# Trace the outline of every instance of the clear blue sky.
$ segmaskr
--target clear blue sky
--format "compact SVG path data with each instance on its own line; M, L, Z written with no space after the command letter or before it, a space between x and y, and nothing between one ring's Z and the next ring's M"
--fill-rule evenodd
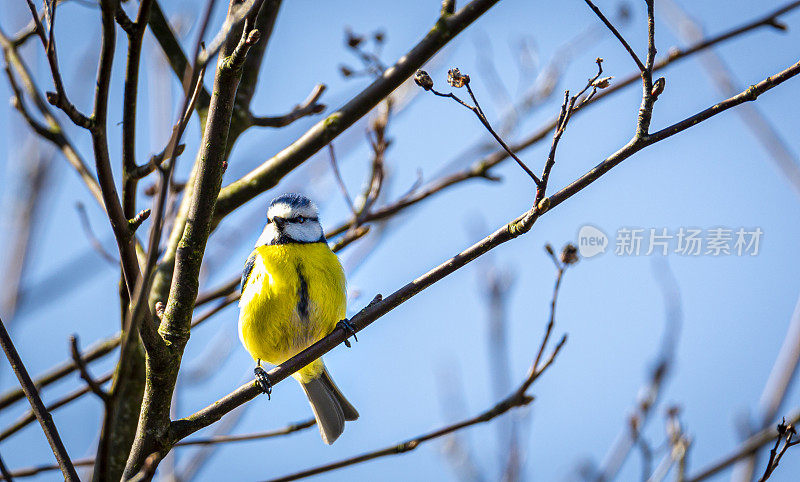
M755 408L800 293L797 277L800 204L797 195L737 115L731 111L639 153L540 220L531 233L492 252L491 262L514 273L515 280L507 308L512 382L522 381L546 324L555 271L541 246L574 241L581 225L593 224L612 237L610 252L581 262L564 277L555 331L570 338L553 368L531 389L536 398L530 409L508 415L522 427L525 475L540 480L568 480L584 460L599 463L621 429L657 354L664 325L664 304L651 256L614 256L612 240L619 228L759 228L764 232L758 256L666 256L681 292L683 320L675 365L646 433L653 446L664 441L664 406L680 404L685 428L693 439L689 466L695 470L737 446L737 423ZM497 401L489 381L486 304L477 263L438 283L366 329L352 349L338 348L326 358L336 381L362 414L333 447L324 446L315 429L280 439L227 445L213 456L199 480L257 480L332 461L391 444L486 409ZM111 250L109 225L63 158L56 158L25 282L29 294L12 326L12 335L30 371L35 374L68 357L67 336L77 332L85 346L118 330L117 271L90 251L73 206L78 200L87 205L94 229ZM259 115L286 112L321 81L330 87L323 99L334 109L367 85L365 80L343 80L337 71L340 63L358 64L341 43L346 25L361 33L381 27L387 36L383 59L389 64L405 53L436 22L438 0L411 2L284 2L268 51L253 108ZM432 199L402 218L349 277L354 312L377 293L390 293L530 207L533 193L530 181L514 164L501 166L502 184L473 181ZM429 70L441 87L449 65L472 75L475 91L491 120L502 110L481 74L477 45L491 50L496 69L513 97L533 79L520 76L515 49L522 39L535 46L541 63L547 63L558 47L597 21L582 1L538 2L502 1L434 59ZM403 194L420 172L427 180L485 134L472 114L453 103L423 95L391 121L390 199ZM325 226L337 225L348 213L321 157L242 209L212 237L203 283L211 287L239 270L263 222L265 203L279 191L303 189L320 203ZM633 130L641 93L637 85L576 116L561 142L550 185L560 189L627 142ZM228 393L251 373L253 363L236 338L237 309L233 306L193 332L184 359L185 368L198 367L211 347L232 347L204 386L181 380L176 413L184 416ZM64 77L72 99L86 112L90 108L99 30L98 12L75 1L59 8L57 33ZM717 48L743 88L799 60L800 13L783 16L789 32L761 29ZM666 69L667 87L654 109L653 129L668 125L723 99L695 58ZM408 455L389 457L323 476L316 480L380 480L456 479L437 440ZM147 99L176 94L177 83L165 87L154 40L146 35L138 156L162 149L172 117L147 108ZM300 388L281 383L269 403L261 397L248 405L235 433L269 430L311 416ZM295 139L315 120L304 120L284 130L251 130L236 144L224 182L231 182ZM600 40L573 57L557 89L580 89L595 70L594 57L603 56L606 75L625 77L635 66L619 44L604 31ZM72 456L81 458L94 452L100 402L88 397L53 414ZM721 32L782 3L737 1L681 2L709 33ZM800 153L797 78L758 98L758 104L795 154ZM8 128L0 130L0 192L6 207L13 199L21 162L19 145L26 135L16 112L3 103L0 118ZM0 444L0 453L11 468L53 461L39 426L33 425ZM362 142L365 124L357 124L336 141L346 184L355 193L366 175L369 152ZM493 425L462 432L487 480L497 479L499 454ZM125 42L120 34L109 122L113 159L119 159L121 81ZM631 2L632 19L621 31L643 56L645 34L644 2ZM24 2L5 2L0 8L3 30L10 33L29 21ZM530 132L559 111L559 94L520 125L519 133ZM190 25L197 11L194 1L182 1L164 8ZM790 480L800 458L791 450L772 480ZM660 53L680 43L662 20L656 34ZM538 172L549 145L541 144L521 155ZM75 375L43 393L50 401L80 383ZM35 70L43 88L52 89L38 44ZM619 480L636 480L641 460L634 453ZM71 128L70 135L89 159L87 133ZM22 404L0 414L0 425L6 426L26 408ZM0 364L0 389L16 384L7 364ZM198 144L194 122L186 135L190 154ZM800 405L797 388L787 396L786 412ZM466 399L461 407L448 398L454 386ZM98 375L113 366L110 358L92 367ZM187 460L191 449L177 449L179 465ZM611 14L618 4L601 0L598 5ZM355 246L341 256L347 262L359 249ZM191 155L180 160L184 177ZM3 80L0 99L11 95ZM36 480L57 479L53 472ZM7 241L0 252L5 263Z

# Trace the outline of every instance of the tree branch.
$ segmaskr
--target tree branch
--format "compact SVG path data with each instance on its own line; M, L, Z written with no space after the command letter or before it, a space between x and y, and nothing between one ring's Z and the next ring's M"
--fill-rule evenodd
M60 364L46 372L35 380L35 385L40 389L53 383L69 375L78 368L74 360ZM115 348L119 345L119 333L117 336L94 344L82 355L82 360L86 363L96 360L111 352ZM26 397L21 389L15 389L7 392L0 398L0 411Z
M488 170L501 162L508 157L506 151L497 151L463 171L432 181L422 188L415 190L393 203L364 214L364 222L383 220L400 212L450 187L470 179L482 178L496 181L500 179L489 174ZM711 36L684 49L671 49L670 54L655 63L654 70L658 70L697 53L765 26L772 27L778 23L778 17L800 6L800 1L793 1L764 15L722 33ZM216 289L198 296L196 306L224 297L236 292L241 276L237 274L228 282ZM578 104L577 111L627 87L640 78L638 73L615 80L614 84L601 92L585 104ZM99 342L88 349L83 356L89 364L110 352L119 345L119 334L115 337ZM36 385L40 387L46 386L73 372L77 368L73 362L67 362L54 368L36 379ZM543 139L556 127L557 119L555 119L512 147L516 151L529 147ZM6 392L0 399L0 410L24 398L24 394L20 388ZM0 43L13 67L19 71L19 59L3 40L4 37L0 31ZM328 231L325 236L331 238L347 230L349 222ZM202 314L200 320L193 321L193 326L206 319ZM197 103L202 103L202 89ZM227 303L233 303L238 298L234 298Z
M69 139L65 135L59 122L53 114L48 105L41 96L27 66L19 55L17 48L0 29L0 44L2 48L7 66L6 71L15 99L14 106L37 134L56 145L81 178L102 209L105 210L100 187L95 177L89 170L85 162ZM22 91L16 82L13 73L9 67L13 67L20 79L25 90L35 106L44 118L46 126L41 124L33 119L31 113L27 110Z
M263 2L257 1L245 7L231 2L225 24L230 27L243 12L247 16L239 42L227 42L217 65L213 94L196 167L197 174L192 188L187 223L191 228L184 230L175 258L175 269L169 296L158 331L167 343L167 353L158 356L148 353L149 378L142 406L142 413L136 438L123 475L130 478L140 471L150 454L157 454L156 464L166 453L164 440L169 428L171 400L180 364L182 353L189 336L194 301L197 295L197 281L206 243L211 230L210 225L221 183L227 149L227 140L236 92L241 74L241 68L250 47L258 41L259 33L251 25ZM204 65L199 58L196 65Z
M526 394L529 388L553 362L566 342L565 334L552 351L541 367L538 366L545 350L554 325L555 313L555 307L561 281L566 267L578 260L574 257L570 262L562 265L557 264L558 270L551 303L550 319L535 359L522 383L509 395L490 408L478 415L467 419L415 437L382 449L368 452L360 455L274 479L269 482L285 482L300 479L364 462L382 457L401 454L414 450L422 444L431 440L442 437L477 424L489 422L515 408L526 406L534 400L533 396ZM574 246L569 245L564 249L575 250Z
M429 33L410 51L367 88L324 120L316 124L299 139L254 170L221 190L216 206L214 225L218 223L220 219L259 194L276 185L281 178L305 161L373 108L385 97L407 79L442 47L495 4L498 0L474 0L456 13L443 15Z
M507 151L499 150L489 155L465 169L429 182L425 187L415 190L393 203L363 214L363 222L378 221L394 215L450 187L471 179L482 178L495 181L500 179L488 173L490 169L509 158ZM654 64L653 70L657 71L685 58L756 29L766 26L772 27L777 21L777 17L800 6L800 2L795 1L733 29L700 41L685 49L671 49L669 54ZM640 80L642 75L638 72L619 79L615 79L614 83L587 101L579 103L575 109L575 113L605 98ZM558 116L518 142L510 146L513 151L518 152L532 146L546 138L558 125ZM325 234L329 239L344 232L353 225L351 220L330 230Z
M34 412L30 409L16 421L4 429L0 434L0 441L4 440L28 425L37 420ZM76 400L84 395L92 392L89 386L86 385L67 394L46 406L47 412L52 412ZM103 384L112 379L113 372L108 372L97 379L98 384Z
M619 41L630 55L636 65L643 74L647 69L636 53L616 28L607 18L597 6L595 6L593 2L589 0L585 0L586 3Z
M26 0L36 26L35 33L39 36L46 53L46 57L48 61L56 92L47 92L47 98L48 102L64 111L73 123L86 129L92 129L94 123L92 119L82 114L78 110L68 99L64 87L58 64L56 46L53 35L54 29L54 24L57 0L54 0L49 3L45 0L45 16L50 22L49 28L46 32L35 6L31 0Z
M295 106L291 112L282 116L272 117L268 117L250 116L250 124L254 126L265 127L274 127L272 128L284 127L303 117L323 112L327 105L318 103L318 101L327 87L323 84L317 84L310 94L302 103Z
M6 466L2 459L2 457L0 457L0 474L4 480L11 482L13 478L10 472Z
M418 70L415 76L415 80L420 86L438 96L450 98L473 112L487 130L501 146L517 163L523 170L534 182L539 188L541 181L513 151L501 137L492 127L485 116L469 84L470 80L469 76L463 74L457 69L451 69L448 73L448 81L455 89L464 86L467 90L475 105L470 105L463 101L451 92L447 93L438 92L433 87L433 83L428 75L425 71Z
M78 482L80 480L65 448L50 414L45 407L39 395L37 390L15 348L2 320L0 318L0 343L23 390L31 405L32 409L42 428L66 480Z
M198 438L180 441L175 444L176 447L199 445L207 445L236 442L256 440L281 436L290 434L307 429L316 425L316 420L312 418L304 421L288 425L282 428L269 431L248 434L215 436L203 438Z
M122 183L122 207L126 218L131 219L136 215L136 190L139 178L133 175L137 168L135 151L136 143L136 117L138 98L138 88L142 43L153 0L144 0L140 2L136 20L125 30L128 37L128 49L123 97L122 132ZM116 11L125 15L120 7Z
M42 465L13 470L10 474L11 477L18 478L28 477L49 471L59 470L59 466L52 464L44 464ZM94 458L85 458L81 459L76 459L72 462L75 467L82 466L91 466L94 462ZM4 477L2 480L10 480Z
M308 429L316 425L316 421L312 418L301 422L290 424L282 428L268 431L246 434L205 437L181 441L174 446L178 447L183 447L212 445L266 439L287 435ZM48 464L33 467L15 470L7 475L19 478L32 476L40 473L59 469L59 465ZM92 465L95 461L95 457L83 459L77 459L73 461L73 466L85 466ZM0 480L10 480L7 478L0 478Z
M687 482L699 482L709 478L728 468L740 460L750 457L761 448L774 440L777 434L778 434L774 427L768 427L753 435L741 444L738 449L716 461L701 469L691 477L687 479ZM794 425L800 422L800 412L796 412L790 418L788 423Z
M110 398L109 395L91 375L89 372L85 362L80 353L77 336L73 335L69 337L71 355L74 362L77 366L81 377L86 383L91 391L100 398L103 402L107 404Z
M758 96L800 73L800 61L788 68L752 86L748 90L721 102L695 115L644 138L633 138L624 146L581 177L547 199L547 211L539 212L535 207L474 245L396 291L384 300L378 297L349 321L357 333L410 298L494 248L529 231L537 218L565 201L598 179L614 167L646 147L683 131L744 102L755 100ZM226 413L256 397L261 391L257 382L253 380L232 392L211 405L188 417L172 422L170 431L173 444L188 435L217 421ZM310 347L268 372L269 381L274 385L343 342L351 334L341 327L337 327L334 331Z
M98 179L101 189L106 210L119 249L122 270L129 295L132 295L139 275L139 266L134 244L135 240L131 233L117 193L110 162L106 125L107 121L108 100L116 37L114 14L117 4L114 0L102 0L100 4L102 25L102 37L101 48L91 126L92 142Z

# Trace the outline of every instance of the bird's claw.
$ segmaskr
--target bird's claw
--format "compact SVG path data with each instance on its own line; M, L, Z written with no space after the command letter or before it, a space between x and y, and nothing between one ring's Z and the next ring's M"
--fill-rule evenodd
M272 384L263 368L257 366L254 370L254 374L257 381L260 386L261 390L266 394L269 400L271 400Z
M351 335L355 341L358 341L355 330L346 318L337 323L337 327L341 327L345 330L346 334L344 342L347 347L350 348L351 344L348 339Z

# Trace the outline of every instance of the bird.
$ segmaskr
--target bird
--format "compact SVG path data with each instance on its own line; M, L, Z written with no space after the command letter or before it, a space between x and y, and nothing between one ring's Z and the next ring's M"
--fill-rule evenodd
M300 194L290 193L275 198L268 207L266 224L245 264L241 280L240 312L238 325L241 342L256 362L255 375L263 391L269 395L271 391L271 384L261 365L262 360L274 365L279 365L327 335L340 324L352 335L356 333L346 320L346 281L344 271L338 258L329 248L320 223L316 205L308 198ZM292 375L304 390L314 414L323 442L330 445L343 433L345 421L353 421L359 417L358 412L337 387L320 357Z

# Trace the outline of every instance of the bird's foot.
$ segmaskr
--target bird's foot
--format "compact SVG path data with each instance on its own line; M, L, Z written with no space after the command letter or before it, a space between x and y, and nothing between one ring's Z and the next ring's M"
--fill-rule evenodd
M254 370L254 375L262 390L267 396L269 401L270 399L271 401L272 384L263 368L261 366L257 366Z
M358 342L355 329L352 326L347 319L343 319L337 323L337 327L341 327L345 330L346 334L344 342L347 347L350 348L351 344L348 339L351 335L356 342Z

